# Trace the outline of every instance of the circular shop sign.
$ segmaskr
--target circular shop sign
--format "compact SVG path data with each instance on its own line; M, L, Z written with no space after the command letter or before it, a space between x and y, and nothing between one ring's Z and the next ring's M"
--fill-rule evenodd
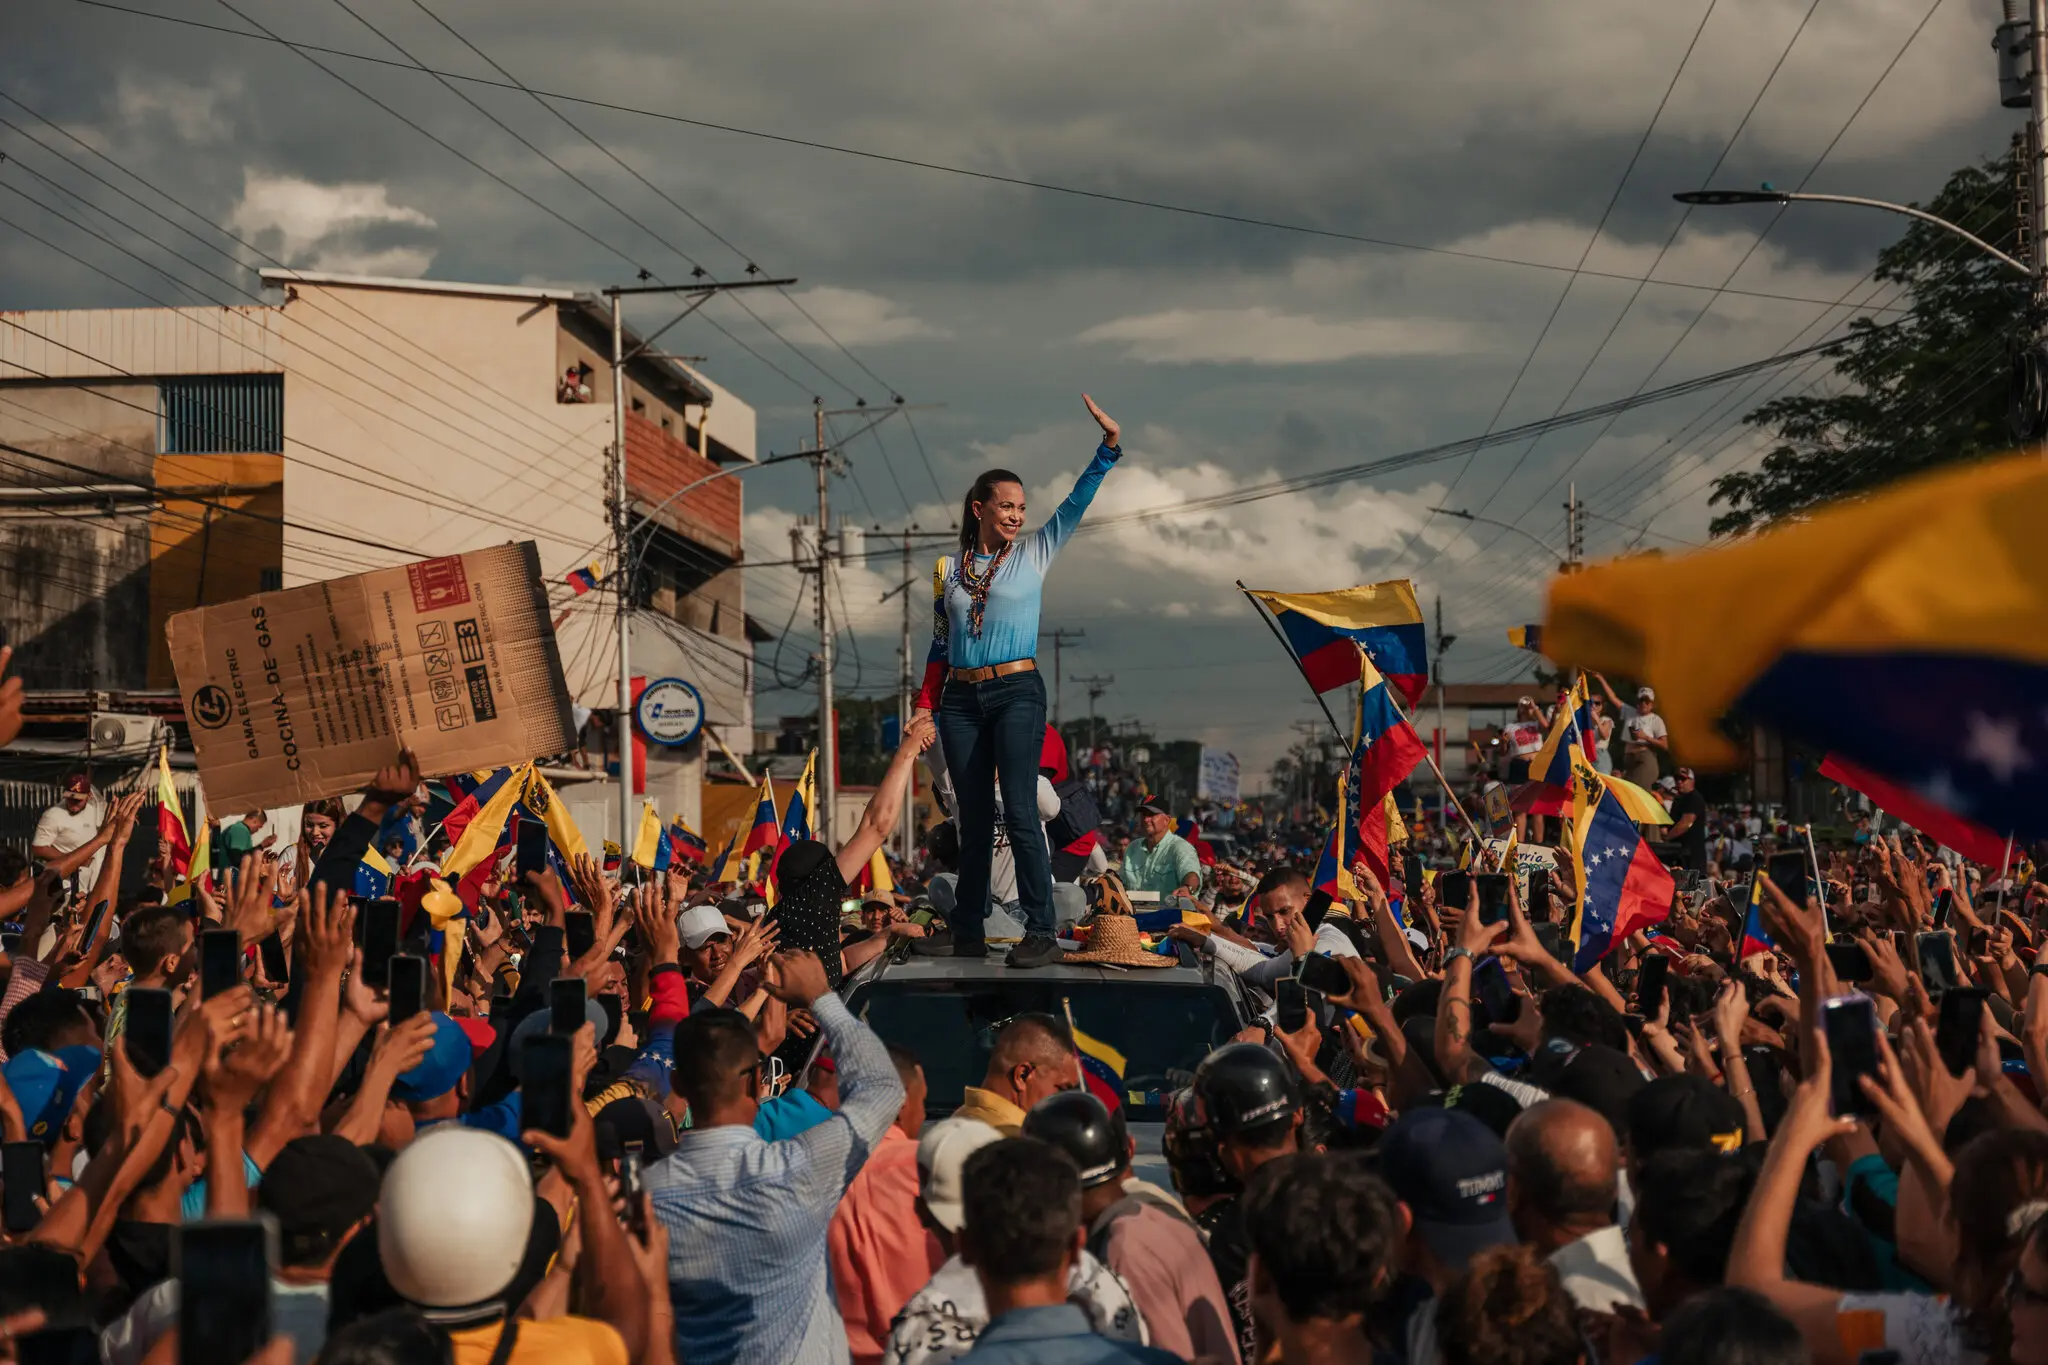
M636 704L636 720L643 735L652 742L669 746L685 745L697 736L704 722L705 708L701 694L692 684L676 678L664 678L648 682Z

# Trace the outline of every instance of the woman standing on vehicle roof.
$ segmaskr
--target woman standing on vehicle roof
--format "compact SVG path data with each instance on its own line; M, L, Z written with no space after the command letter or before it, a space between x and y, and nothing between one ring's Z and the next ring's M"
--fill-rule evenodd
M1046 690L1035 660L1043 582L1055 555L1075 530L1106 474L1121 456L1119 425L1084 394L1084 403L1102 430L1102 442L1070 494L1034 535L1023 537L1027 501L1020 476L1005 469L990 469L977 478L963 501L959 554L940 558L934 570L934 635L916 711L934 716L959 805L961 850L958 899L950 925L952 949L957 956L985 957L990 868L995 841L996 789L1001 786L1005 822L1014 855L1026 937L1006 958L1013 967L1036 967L1058 961L1047 844L1037 817L1036 784L1046 720Z

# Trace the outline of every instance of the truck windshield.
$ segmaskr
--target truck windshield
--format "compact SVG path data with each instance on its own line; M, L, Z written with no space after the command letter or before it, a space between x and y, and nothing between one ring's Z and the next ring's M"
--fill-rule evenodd
M1123 1095L1127 1120L1160 1123L1170 1093L1187 1085L1204 1055L1229 1040L1239 1027L1229 995L1218 986L1149 984L1136 989L1124 983L1011 979L984 981L881 981L856 989L850 1007L886 1041L904 1046L920 1060L929 1089L925 1111L930 1118L944 1117L960 1105L964 1088L983 1080L998 1025L1021 1013L1040 1012L1071 1021L1084 1043L1084 1060L1099 1076L1113 1076L1120 1055L1122 1075L1114 1084Z

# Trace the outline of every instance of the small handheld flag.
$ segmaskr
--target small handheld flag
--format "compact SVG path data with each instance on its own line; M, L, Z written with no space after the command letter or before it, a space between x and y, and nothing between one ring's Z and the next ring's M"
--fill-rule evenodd
M1774 938L1764 926L1761 913L1764 875L1759 869L1753 877L1745 915L1742 944L1739 956L1743 958L1773 951L1776 946Z
M158 806L158 835L173 870L182 877L190 867L192 847L168 764L168 742L159 751L159 766L157 796Z
M1635 932L1668 919L1676 880L1661 864L1610 790L1582 767L1582 776L1575 788L1576 817L1571 840L1571 854L1576 868L1579 897L1571 934L1576 947L1571 969L1582 974Z

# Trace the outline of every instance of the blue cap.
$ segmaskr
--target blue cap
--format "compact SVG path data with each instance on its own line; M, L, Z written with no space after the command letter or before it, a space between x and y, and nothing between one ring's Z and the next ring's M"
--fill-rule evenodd
M1409 1208L1417 1231L1433 1254L1448 1268L1461 1270L1478 1251L1518 1241L1507 1212L1507 1155L1501 1139L1480 1120L1456 1109L1419 1109L1404 1115L1384 1134L1378 1146L1380 1170L1398 1198Z
M81 1088L100 1066L102 1055L98 1048L75 1044L53 1052L30 1048L8 1060L3 1075L19 1106L30 1140L54 1144Z
M425 1058L412 1069L400 1075L392 1086L392 1095L402 1101L421 1102L434 1099L454 1089L471 1066L474 1051L467 1035L455 1021L444 1013L436 1012L432 1014L435 1024L434 1040Z
M544 1007L530 1013L515 1026L506 1053L509 1068L514 1078L523 1080L523 1044L527 1039L549 1033L552 1022L551 1010ZM585 1019L592 1027L597 1043L602 1046L610 1024L605 1012L595 999L586 999Z

